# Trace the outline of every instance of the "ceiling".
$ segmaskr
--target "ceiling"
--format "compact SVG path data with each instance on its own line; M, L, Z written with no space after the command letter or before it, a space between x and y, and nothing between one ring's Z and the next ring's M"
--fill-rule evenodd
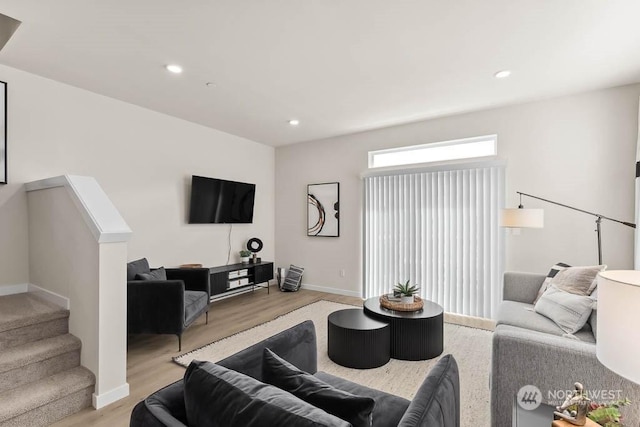
M259 142L275 146L330 137L451 114L640 81L640 1L636 0L384 0L109 0L0 0L0 12L23 22L0 53L0 63ZM176 76L163 69L169 63L181 64L185 72ZM513 72L508 79L494 79L494 73L507 68ZM289 126L288 119L300 119L300 126Z

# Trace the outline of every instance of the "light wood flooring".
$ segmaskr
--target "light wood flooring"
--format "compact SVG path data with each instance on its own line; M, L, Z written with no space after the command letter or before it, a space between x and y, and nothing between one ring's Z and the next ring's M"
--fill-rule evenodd
M55 424L56 427L67 426L81 427L92 426L128 426L131 412L135 405L150 394L164 386L176 381L183 376L185 369L172 362L172 357L234 334L273 319L300 307L322 299L361 306L363 299L305 290L294 292L280 292L272 285L270 294L264 289L256 289L255 291L212 303L209 312L209 323L205 324L204 315L184 332L182 339L182 352L178 352L177 336L165 335L142 335L130 336L128 340L127 379L130 386L130 393L128 397L99 410L91 408L82 411Z

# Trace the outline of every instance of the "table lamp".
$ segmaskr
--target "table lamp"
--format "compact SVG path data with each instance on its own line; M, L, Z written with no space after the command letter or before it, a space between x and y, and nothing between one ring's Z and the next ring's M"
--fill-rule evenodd
M639 385L640 382L640 271L634 270L613 270L599 273L598 278L597 337L596 352L598 360L606 367L617 374Z

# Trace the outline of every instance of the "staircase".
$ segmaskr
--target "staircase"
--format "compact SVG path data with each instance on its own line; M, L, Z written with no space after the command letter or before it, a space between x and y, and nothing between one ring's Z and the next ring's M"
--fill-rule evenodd
M28 293L0 296L0 427L46 426L90 406L95 382L93 373L80 365L81 341L68 333L68 322L69 312Z

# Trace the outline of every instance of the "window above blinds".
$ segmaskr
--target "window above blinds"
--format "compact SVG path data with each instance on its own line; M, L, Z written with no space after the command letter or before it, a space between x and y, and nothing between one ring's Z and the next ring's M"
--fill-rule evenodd
M374 168L438 162L493 156L497 155L497 135L484 136L441 142L389 149L372 151L368 152L369 160L369 168Z

